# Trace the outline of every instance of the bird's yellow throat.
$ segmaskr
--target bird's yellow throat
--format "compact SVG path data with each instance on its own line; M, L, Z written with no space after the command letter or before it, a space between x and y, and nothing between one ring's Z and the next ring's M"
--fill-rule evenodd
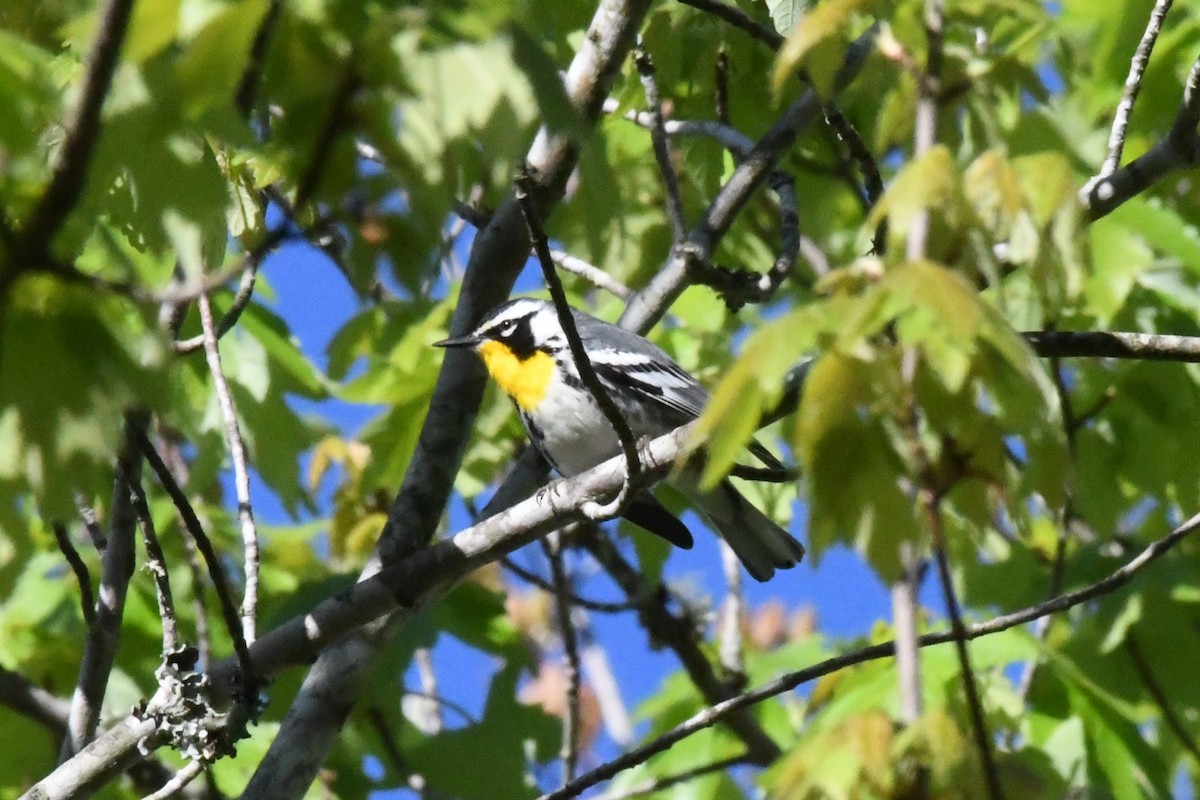
M532 412L544 397L553 376L555 362L552 356L539 350L524 360L519 359L508 347L498 342L489 340L479 346L478 351L490 375L509 396L525 411Z

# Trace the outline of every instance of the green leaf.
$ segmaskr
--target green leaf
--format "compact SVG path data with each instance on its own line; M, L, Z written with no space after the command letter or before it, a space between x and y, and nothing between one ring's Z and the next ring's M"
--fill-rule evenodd
M522 26L514 24L508 27L513 62L529 82L543 122L552 133L561 133L578 137L586 133L588 126L567 95L557 65L543 48L540 42L529 34Z
M766 3L776 32L784 36L788 36L803 15L806 8L809 4L803 0L767 0Z
M135 4L123 50L123 57L136 64L140 64L160 53L173 43L178 32L182 0L142 0Z
M530 651L520 633L506 614L504 594L489 588L478 582L468 581L456 587L435 607L434 620L438 627L474 647L503 657L513 667L534 665Z
M785 378L815 344L821 310L819 306L810 306L787 314L759 329L746 345L741 355L716 389L700 419L690 447L694 448L707 443L708 457L701 484L711 489L725 476L760 425L762 415L773 408L781 399Z
M434 736L405 736L404 751L413 768L441 791L470 800L493 800L498 797L511 798L533 797L538 794L537 787L526 781L527 740L535 761L546 760L553 751L561 731L561 723L537 708L520 704L515 699L520 666L509 664L496 673L492 680L483 717L479 724L456 730L445 731ZM488 769L465 769L464 765L475 763L486 753Z
M786 41L778 52L772 74L772 87L777 96L796 70L804 68L811 54L828 46L833 56L823 59L823 69L811 71L810 77L814 86L822 96L829 96L847 44L848 29L856 13L868 13L876 4L875 0L824 0L802 16L792 29Z
M23 481L56 518L71 518L74 514L73 492L80 489L96 490L105 483L123 436L123 421L126 410L158 407L165 398L167 348L154 323L124 301L41 275L19 280L9 293L0 330L0 449L5 457L0 466L0 479Z
M214 106L231 106L245 69L247 55L268 6L268 0L244 0L236 3L224 4L186 45L176 64L184 116L195 118Z
M926 211L930 212L935 231L943 225L953 230L964 220L969 208L964 196L957 168L950 152L944 145L938 145L904 165L897 174L868 217L867 226L872 230L885 220L889 222L891 243L888 248L894 250L902 243L918 214Z
M809 544L814 560L835 542L845 542L858 549L885 581L893 581L901 572L900 544L914 540L920 531L914 501L902 481L906 471L896 451L885 420L896 416L898 370L887 360L865 362L832 352L818 358L806 379L796 423L794 443L806 476L810 508Z

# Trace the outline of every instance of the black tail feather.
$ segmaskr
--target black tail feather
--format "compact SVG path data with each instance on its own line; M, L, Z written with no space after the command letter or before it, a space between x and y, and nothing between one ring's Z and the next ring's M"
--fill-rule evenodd
M634 524L678 547L687 550L693 547L694 541L690 531L684 524L662 505L658 501L653 495L647 492L642 492L634 497L624 511L623 517Z

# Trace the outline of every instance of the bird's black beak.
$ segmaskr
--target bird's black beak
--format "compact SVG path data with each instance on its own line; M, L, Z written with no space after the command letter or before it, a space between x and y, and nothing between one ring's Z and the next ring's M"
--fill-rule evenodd
M433 343L434 347L451 348L475 347L483 341L481 337L473 335L469 335L455 338L450 338Z

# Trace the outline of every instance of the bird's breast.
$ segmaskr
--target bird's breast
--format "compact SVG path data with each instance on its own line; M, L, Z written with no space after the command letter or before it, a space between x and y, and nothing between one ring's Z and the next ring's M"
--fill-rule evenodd
M541 404L554 377L556 365L553 357L541 350L524 359L520 359L507 346L495 341L486 341L479 346L478 351L490 375L505 393L512 398L523 411L532 412Z

